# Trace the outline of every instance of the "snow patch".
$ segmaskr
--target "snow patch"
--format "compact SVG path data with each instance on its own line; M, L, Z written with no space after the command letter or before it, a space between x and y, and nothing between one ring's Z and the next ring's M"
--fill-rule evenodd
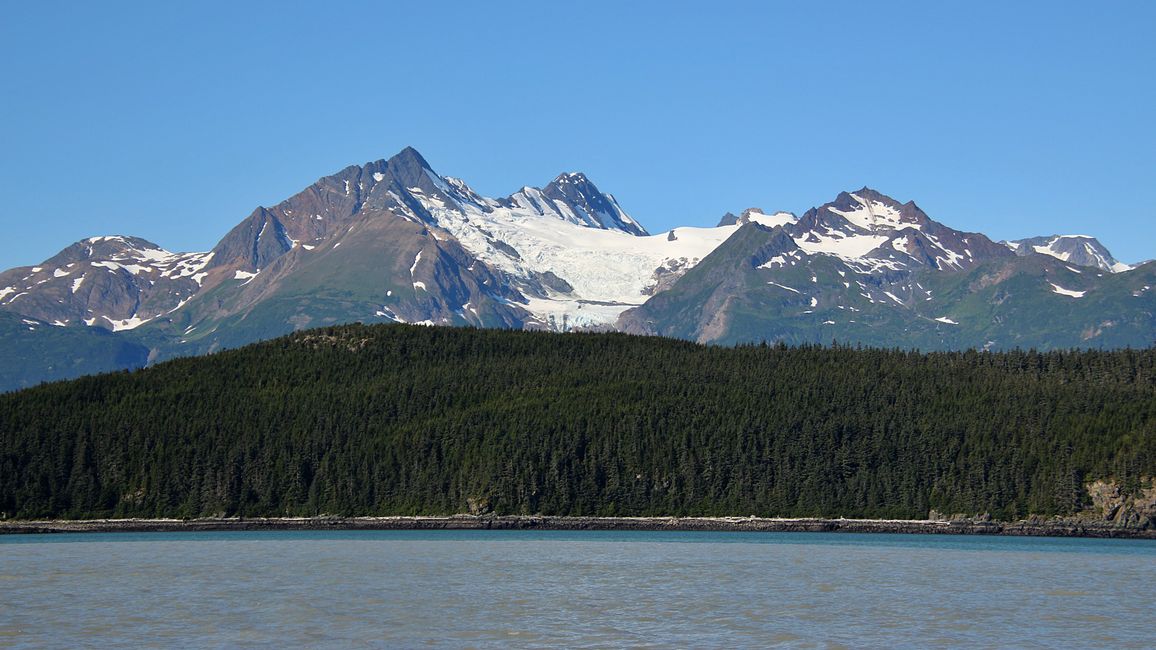
M152 319L143 319L135 316L128 319L120 320L114 320L106 316L101 317L111 324L111 329L115 332L134 329L150 321Z
M1075 298L1081 298L1088 292L1084 291L1076 291L1063 288L1053 283L1049 283L1054 293Z
M796 223L797 219L794 214L787 212L777 212L773 214L766 214L759 211L752 211L747 213L750 221L771 228Z
M813 231L795 240L796 244L808 253L817 254L827 254L845 259L858 260L862 258L868 253L887 241L888 237L880 235L859 235L847 236L837 230L831 229L824 233Z
M258 276L260 272L260 269L256 272L249 272L241 270L236 270L233 279L236 280L245 280L241 286L245 285L252 281L252 279Z

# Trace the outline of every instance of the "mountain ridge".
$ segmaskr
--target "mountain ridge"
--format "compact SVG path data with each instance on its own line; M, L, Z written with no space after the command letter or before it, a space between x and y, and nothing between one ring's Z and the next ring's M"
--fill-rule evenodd
M927 348L1147 344L1153 316L1151 268L1121 264L1094 237L1057 235L1004 242L937 223L913 201L901 202L869 187L838 193L834 200L797 214L751 208L724 216L716 227L677 227L654 235L581 172L563 172L541 188L525 186L505 197L485 198L457 177L439 175L417 150L409 146L393 157L345 167L272 206L258 206L206 252L173 253L147 240L129 236L90 237L69 246L39 265L0 272L0 310L59 328L101 327L148 349L147 362L219 350L309 327L355 321L557 330L620 330L723 343L765 340L804 342L836 340ZM962 290L954 279L976 273L986 278ZM1050 311L1064 315L1042 331L1035 323ZM0 349L0 359L19 357Z

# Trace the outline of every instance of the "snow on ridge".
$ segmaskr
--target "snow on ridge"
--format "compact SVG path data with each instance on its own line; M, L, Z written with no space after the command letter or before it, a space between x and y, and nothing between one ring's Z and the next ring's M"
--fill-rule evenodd
M888 237L884 235L859 235L847 236L836 230L830 229L825 233L820 233L813 231L795 239L795 243L806 252L816 254L827 254L846 259L855 259L864 258L867 254L887 241Z
M413 194L432 216L437 226L451 233L472 255L504 272L533 285L533 278L550 272L566 281L574 290L565 294L548 290L548 295L526 295L529 310L544 323L559 327L613 323L622 311L641 304L650 296L645 291L655 283L655 273L662 268L686 268L698 262L738 229L734 226L719 228L679 228L673 241L667 232L642 237L618 229L597 227L594 216L574 210L566 203L552 201L536 188L524 187L502 203L475 195L476 199L447 204L422 194ZM450 196L461 195L467 190L442 183L451 189ZM624 211L616 215L597 215L602 218L613 217L627 224ZM511 255L506 247L512 248L518 255Z
M963 268L959 261L965 258L964 256L946 247L933 235L925 234L927 239L944 253L945 257L941 257L936 255L935 259L937 267L942 270L944 264L958 268Z
M753 210L747 213L748 219L751 221L770 228L777 226L784 226L798 222L797 216L789 212L779 211L772 214L768 214L764 213L760 210Z
M502 202L477 196L464 183L447 181L427 170L430 180L449 197L469 196L450 205L419 191L412 193L439 227L450 232L471 254L499 270L525 282L521 289L529 301L527 309L545 323L612 324L621 312L647 301L662 268L682 272L698 263L740 228L740 224L710 228L679 227L673 231L640 237L620 230L598 227L612 217L623 223L635 223L611 200L619 214L588 215L586 210L547 198L541 190L526 186ZM793 260L808 254L824 254L838 257L860 274L907 268L901 261L866 257L889 240L890 234L851 234L829 230L796 234L793 238L800 250L791 253ZM848 213L863 226L886 226L884 233L907 227L919 229L921 224L901 222L899 209L854 195L863 208ZM746 213L747 220L771 228L799 223L796 216L788 212L765 213L753 208ZM534 279L549 272L572 286L572 291L562 293L544 287ZM940 267L957 266L964 256L944 249L938 260ZM762 268L772 268L775 262L790 263L785 257L766 261ZM596 310L590 307L594 302L604 306Z
M177 279L197 275L209 262L213 256L213 252L174 253L153 244L136 244L144 240L115 235L86 238L80 243L91 244L106 242L116 242L122 244L123 248L114 252L104 259L98 259L90 262L91 266L102 268L112 271L123 269L134 275L149 274L157 274L166 279ZM72 272L59 269L53 272L55 277L64 277ZM87 253L92 254L91 248Z
M859 207L849 211L843 211L831 206L826 207L830 212L840 215L857 227L869 231L874 231L881 226L886 228L897 229L901 227L910 227L918 230L922 228L921 224L902 222L900 211L894 207L878 201L868 200L852 192L850 196L859 203Z
M207 252L205 253L190 253L180 254L174 262L165 272L162 276L171 279L177 279L185 277L195 277L206 267L213 257L214 252Z
M1081 250L1086 257L1093 261L1090 265L1114 273L1119 273L1132 270L1134 266L1114 260L1105 249L1096 250L1095 244L1099 243L1094 236L1077 234L1078 235L1056 235L1046 239L1043 244L1032 245L1031 249L1036 253L1046 255L1067 262L1073 262L1074 251ZM1003 242L1010 248L1017 251L1021 244L1016 242ZM1065 242L1069 242L1069 250L1064 251L1060 248ZM1077 242L1071 240L1085 240ZM1073 250L1072 246L1078 247Z

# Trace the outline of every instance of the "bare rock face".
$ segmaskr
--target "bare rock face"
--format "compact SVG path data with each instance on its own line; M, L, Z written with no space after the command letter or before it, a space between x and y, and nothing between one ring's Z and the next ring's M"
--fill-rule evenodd
M1085 486L1093 502L1092 511L1106 521L1125 527L1147 529L1156 527L1156 485L1151 478L1143 482L1146 486L1128 493L1115 481L1097 480Z
M482 496L484 497L468 497L467 502L468 510L470 515L477 516L487 514L492 512L492 505L489 497Z

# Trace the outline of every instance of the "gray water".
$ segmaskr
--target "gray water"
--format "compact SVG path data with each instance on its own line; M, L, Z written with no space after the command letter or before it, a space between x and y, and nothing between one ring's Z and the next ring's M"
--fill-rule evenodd
M187 533L0 536L0 647L284 647L870 647L887 646L1156 647L1152 623L1156 605L1156 542L1144 541L840 534L448 531Z

